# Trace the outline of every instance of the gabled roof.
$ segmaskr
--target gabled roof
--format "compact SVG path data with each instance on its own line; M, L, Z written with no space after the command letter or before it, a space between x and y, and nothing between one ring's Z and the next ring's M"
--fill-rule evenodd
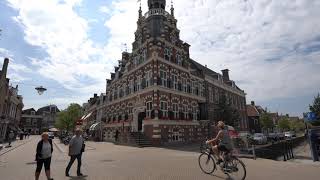
M266 113L266 111L260 106L256 106L256 108L260 115L261 114Z
M255 117L260 116L260 114L256 107L252 105L247 105L247 113L248 117Z
M198 70L202 71L204 74L207 74L211 76L213 76L219 74L206 67L202 65L194 60L190 59L191 65Z
M53 105L49 105L44 107L43 107L37 110L37 114L43 114L43 112L51 112L51 109L49 108L54 107L56 108L56 112L60 112L60 111L57 106Z
M36 112L34 108L30 108L25 110L24 111L23 109L22 114L29 114L30 116L31 112Z

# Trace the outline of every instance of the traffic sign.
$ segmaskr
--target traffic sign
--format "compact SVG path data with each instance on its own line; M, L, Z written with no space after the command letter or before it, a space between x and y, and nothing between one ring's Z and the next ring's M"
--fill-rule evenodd
M307 112L309 113L306 113L304 118L306 122L307 121L312 122L312 121L316 121L317 119L317 115L316 114L312 112Z

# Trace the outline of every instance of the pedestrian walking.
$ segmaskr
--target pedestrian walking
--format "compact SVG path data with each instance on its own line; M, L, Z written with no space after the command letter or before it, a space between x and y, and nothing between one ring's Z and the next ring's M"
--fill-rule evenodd
M9 135L8 136L8 144L9 142L8 147L11 147L11 143L14 139L14 135L15 136L13 132L14 131L10 131Z
M19 135L20 136L20 140L23 140L23 133L21 131Z
M24 132L24 139L27 139L27 134L28 133Z
M42 139L38 142L36 150L36 157L37 165L35 175L35 180L39 180L39 178L43 165L45 168L45 173L48 180L53 180L53 178L51 178L50 165L51 167L51 159L53 151L53 146L52 141L49 137L48 133L44 133L41 135Z
M30 132L28 132L27 134L28 140L30 136Z
M77 129L75 132L75 136L73 136L69 143L69 152L70 160L66 169L65 174L68 178L69 176L69 172L71 167L76 159L77 159L78 163L77 170L77 176L83 176L83 174L81 172L82 154L84 152L85 148L84 140L82 136L82 131L81 129Z

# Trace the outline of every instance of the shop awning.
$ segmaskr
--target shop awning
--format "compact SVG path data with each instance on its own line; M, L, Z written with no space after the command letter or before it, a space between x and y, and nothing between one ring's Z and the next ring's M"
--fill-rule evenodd
M89 129L90 131L94 131L98 130L98 128L101 123L99 122L100 123L95 123L92 125L91 126Z
M56 128L52 128L48 130L51 132L56 132L60 131Z
M231 126L227 126L228 132L231 138L234 138L239 137L239 133L235 130L235 128Z
M91 113L84 115L81 119L81 120L85 120L91 116L92 115L92 111Z

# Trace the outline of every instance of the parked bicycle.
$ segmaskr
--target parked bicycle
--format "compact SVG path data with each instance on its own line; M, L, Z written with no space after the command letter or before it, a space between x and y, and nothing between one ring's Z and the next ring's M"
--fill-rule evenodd
M244 163L239 159L231 154L233 153L229 151L230 152L224 152L223 155L223 162L218 165L223 173L227 174L231 179L240 180L245 180L246 176L246 167ZM201 152L201 153L198 159L200 168L205 174L213 174L216 169L217 169L217 165L216 162L218 162L217 158L213 151L212 150L211 146L206 144L207 143L203 143L200 148Z

